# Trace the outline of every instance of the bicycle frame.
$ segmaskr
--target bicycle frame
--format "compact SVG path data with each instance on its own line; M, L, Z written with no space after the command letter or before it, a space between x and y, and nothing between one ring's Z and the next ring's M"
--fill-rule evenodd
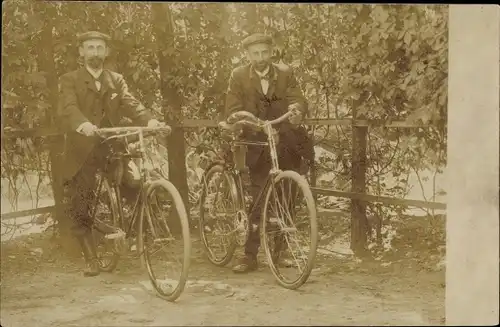
M129 136L138 135L139 137L139 146L132 155L126 149L125 154L121 153L111 157L109 161L107 161L105 167L99 170L99 174L105 177L108 172L109 166L113 166L116 161L119 161L119 169L121 170L118 174L120 178L113 178L110 182L110 186L114 191L117 197L118 217L120 220L121 226L125 226L125 217L121 199L122 199L120 188L122 184L121 176L123 171L124 158L129 158L130 159L135 158L139 159L140 183L132 211L131 218L125 230L125 237L126 239L130 238L139 215L144 213L144 200L145 192L151 180L151 174L145 167L144 163L145 147L143 130L141 128L136 132L131 132L121 135L117 135L106 138L101 144L120 138L125 138ZM96 213L98 198L97 196L102 189L103 179L100 179L97 188L96 196L94 200L93 211L91 216L95 222L105 225L108 225L94 217ZM109 128L104 130L115 131L120 132L130 130L126 128L121 128ZM148 219L151 219L148 214Z
M267 122L263 127L264 131L267 136L267 142L246 141L242 140L233 141L233 145L261 146L268 146L269 148L271 159L271 168L269 172L264 185L260 189L256 199L252 199L252 204L248 211L249 215L253 214L255 208L262 200L272 183L274 177L281 171L279 165L278 156L276 146L276 142L271 123ZM235 180L237 185L238 193L241 197L244 197L243 184L241 178L241 172L233 166L229 168L229 169ZM241 198L237 200L241 203L245 203L245 199Z

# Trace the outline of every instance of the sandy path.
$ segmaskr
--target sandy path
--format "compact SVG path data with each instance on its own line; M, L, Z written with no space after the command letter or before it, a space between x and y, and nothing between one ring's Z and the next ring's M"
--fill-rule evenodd
M198 242L194 242L194 252L189 285L176 303L169 303L155 296L149 289L147 273L141 270L137 260L124 259L113 274L103 274L94 278L82 278L79 269L82 263L78 260L72 261L53 253L40 255L33 251L36 241L19 246L2 246L1 326L84 326L225 325L433 325L444 323L444 272L420 272L415 269L391 267L383 268L321 256L309 281L297 291L289 291L276 284L270 271L264 266L251 275L235 275L227 268L219 268L212 266L204 259Z

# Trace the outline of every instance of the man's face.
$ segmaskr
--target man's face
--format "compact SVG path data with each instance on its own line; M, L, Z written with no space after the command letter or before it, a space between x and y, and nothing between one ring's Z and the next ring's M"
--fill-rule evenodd
M261 71L265 70L271 63L272 49L270 45L263 43L255 44L250 45L247 49L247 57L250 62L256 70Z
M104 61L108 54L108 49L105 41L98 39L91 39L83 42L79 48L79 54L83 57L85 64L94 69L99 69L103 67Z

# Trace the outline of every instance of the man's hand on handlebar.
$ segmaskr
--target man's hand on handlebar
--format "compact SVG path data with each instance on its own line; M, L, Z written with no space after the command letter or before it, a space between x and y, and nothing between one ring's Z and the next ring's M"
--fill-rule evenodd
M89 122L85 122L80 125L76 131L77 132L81 134L89 137L98 135L96 133L99 129L97 126ZM147 127L150 128L160 128L167 127L167 125L163 122L161 122L155 119L150 119L148 122Z
M238 137L242 135L243 129L239 126L237 127L236 127L231 130L223 129L221 133L221 138L226 141L229 141L233 139L233 137L239 138Z
M99 128L97 126L89 122L83 122L76 131L77 132L83 135L87 136L91 136L95 135L95 131Z
M147 127L152 128L164 127L167 125L163 122L161 122L155 119L150 119L148 122Z

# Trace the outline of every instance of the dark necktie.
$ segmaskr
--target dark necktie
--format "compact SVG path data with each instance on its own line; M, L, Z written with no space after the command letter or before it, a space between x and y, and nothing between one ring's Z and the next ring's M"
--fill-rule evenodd
M102 79L103 73L102 73L98 76L100 77L95 78L93 75L94 79L94 83L98 92L100 92L102 88Z

